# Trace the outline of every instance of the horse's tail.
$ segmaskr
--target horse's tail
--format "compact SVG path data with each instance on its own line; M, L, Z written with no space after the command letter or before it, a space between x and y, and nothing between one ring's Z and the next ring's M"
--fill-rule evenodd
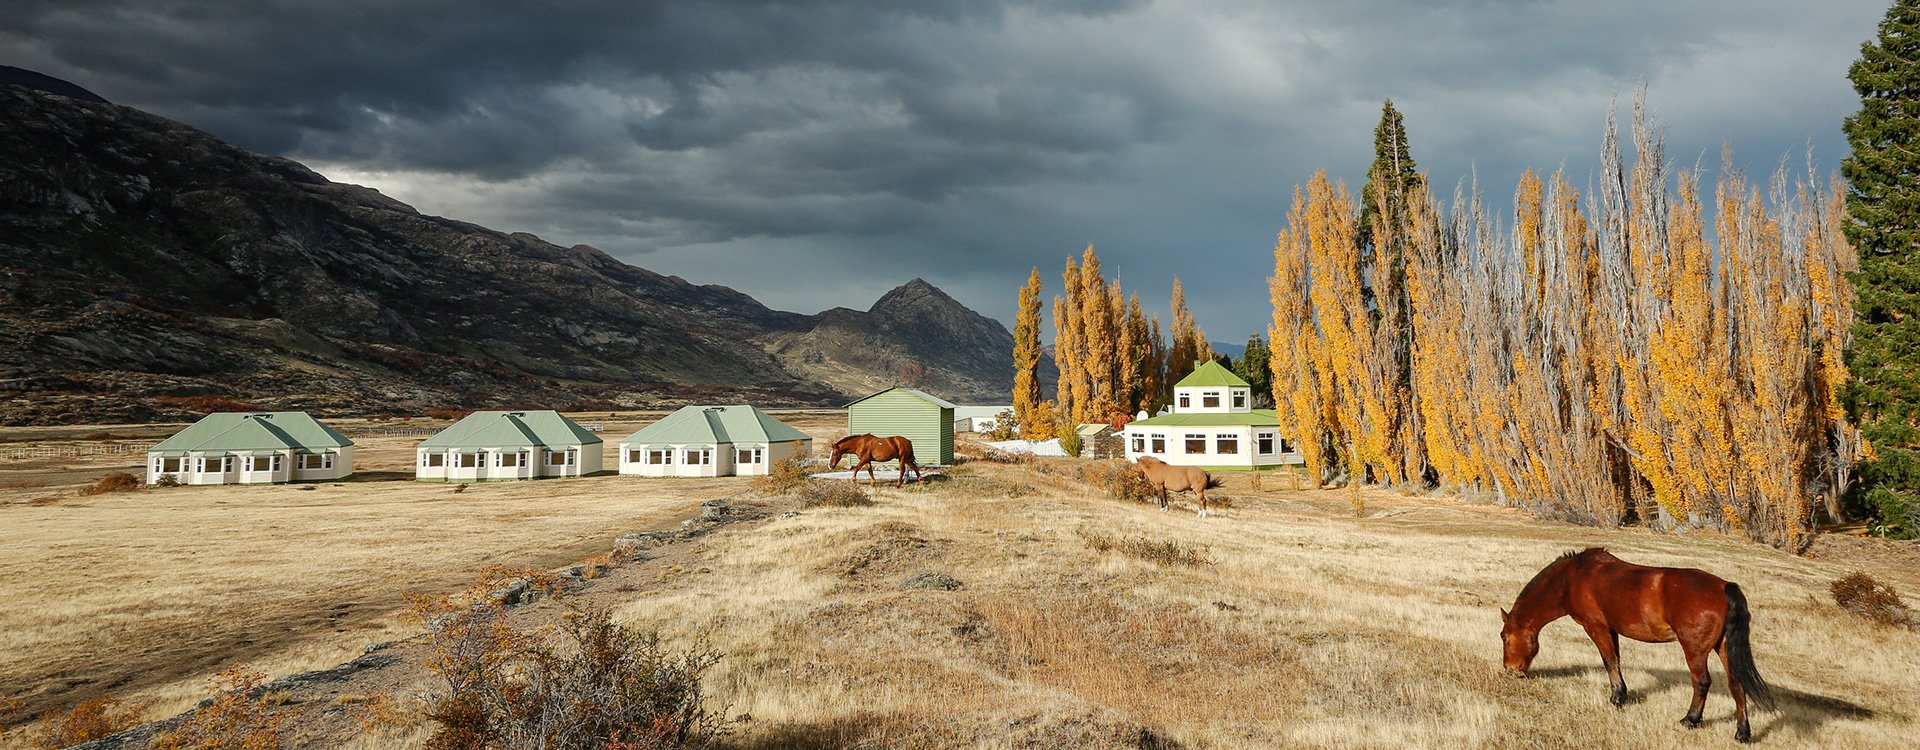
M1773 710L1776 704L1771 688L1761 677L1754 662L1749 638L1750 626L1750 613L1744 593L1736 583L1726 583L1725 590L1728 606L1724 635L1724 641L1731 680L1739 684L1748 698L1761 709Z

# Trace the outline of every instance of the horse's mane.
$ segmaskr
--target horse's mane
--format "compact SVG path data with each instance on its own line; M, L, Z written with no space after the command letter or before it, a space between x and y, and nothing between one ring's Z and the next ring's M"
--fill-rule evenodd
M1553 574L1557 574L1582 556L1595 552L1606 553L1606 549L1602 547L1592 547L1582 550L1567 550L1552 562L1543 568L1523 587L1516 601L1525 600Z

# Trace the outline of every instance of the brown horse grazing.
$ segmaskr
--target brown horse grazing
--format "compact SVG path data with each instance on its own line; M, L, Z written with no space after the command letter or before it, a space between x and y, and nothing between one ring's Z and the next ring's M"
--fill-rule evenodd
M860 460L853 469L855 479L862 468L868 469L871 485L877 482L873 463L896 460L900 461L900 476L896 486L903 486L907 470L911 468L918 482L924 482L924 477L914 458L912 443L908 438L901 436L877 437L871 434L849 435L834 443L829 468L836 468L842 457L852 454Z
M1510 612L1502 609L1505 668L1523 677L1539 649L1538 634L1543 625L1569 615L1582 626L1598 648L1610 678L1612 705L1622 707L1627 693L1619 661L1619 636L1655 643L1679 641L1692 676L1693 698L1682 724L1698 728L1710 684L1707 663L1708 651L1719 651L1736 706L1736 740L1746 742L1752 738L1746 709L1749 697L1764 710L1774 706L1771 690L1756 670L1749 642L1750 610L1739 586L1698 569L1649 567L1623 562L1603 548L1566 553L1540 571L1521 591Z
M1136 462L1147 482L1159 491L1160 507L1164 510L1168 508L1168 492L1173 491L1194 491L1199 506L1198 517L1210 516L1205 490L1212 480L1206 471L1195 467L1172 466L1151 456L1140 456Z

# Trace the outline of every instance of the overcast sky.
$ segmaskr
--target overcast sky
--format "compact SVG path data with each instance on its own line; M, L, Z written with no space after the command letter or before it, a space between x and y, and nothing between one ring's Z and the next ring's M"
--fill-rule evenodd
M1630 0L1062 1L641 2L634 0L169 0L165 1L11 0L0 18L0 61L68 79L113 100L192 124L252 150L296 158L336 180L373 186L424 211L568 244L589 243L640 267L740 289L779 309L861 308L910 277L922 276L982 312L1011 323L1017 286L1036 265L1056 293L1063 259L1093 242L1107 269L1164 317L1170 279L1180 275L1197 318L1215 340L1238 342L1265 325L1272 246L1294 187L1321 167L1359 187L1383 98L1404 112L1416 162L1443 188L1477 172L1490 201L1507 207L1519 169L1566 167L1580 186L1594 170L1608 103L1644 81L1676 162L1717 166L1723 141L1757 174L1811 147L1823 174L1845 154L1839 125L1859 104L1844 75L1891 0Z

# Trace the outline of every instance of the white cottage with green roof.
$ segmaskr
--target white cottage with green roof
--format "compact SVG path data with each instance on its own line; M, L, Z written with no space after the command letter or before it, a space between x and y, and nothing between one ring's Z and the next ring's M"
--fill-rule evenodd
M739 475L764 475L775 462L798 456L803 460L810 456L813 438L751 405L727 405L723 406L687 406L627 437L619 443L619 474L655 477L709 477Z
M913 388L894 387L865 397L847 405L849 435L870 434L881 437L904 436L912 442L916 464L924 466L951 466L954 454L954 404Z
M1275 410L1251 408L1251 385L1215 361L1198 362L1194 371L1175 385L1174 403L1171 412L1129 423L1124 430L1127 460L1150 455L1171 465L1195 466L1210 470L1246 469L1299 463L1301 459L1287 440L1281 439L1279 422Z
M472 413L422 443L417 448L416 479L423 481L467 482L586 476L601 471L603 440L557 412L549 410L520 410L516 411L483 411Z
M336 480L352 474L354 443L304 412L212 413L148 450L147 483L154 484L169 476L181 485L254 484Z

